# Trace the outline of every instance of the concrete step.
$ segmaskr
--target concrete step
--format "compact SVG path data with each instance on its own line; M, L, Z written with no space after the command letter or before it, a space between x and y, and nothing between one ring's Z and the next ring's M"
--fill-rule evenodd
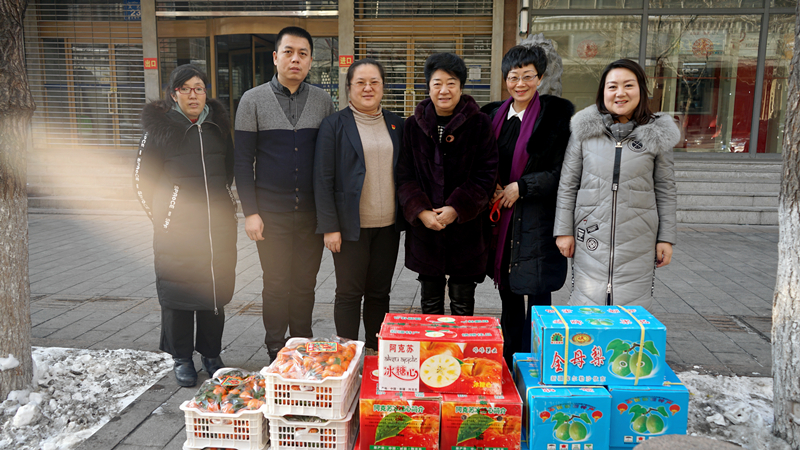
M764 207L777 207L778 203L778 192L759 192L755 193L741 192L714 192L692 191L684 191L678 190L678 206L741 206Z
M675 168L675 175L676 179L698 179L721 180L735 180L743 182L758 180L766 180L780 182L781 178L781 172L769 169L747 168L740 170L733 168L721 168L716 170L704 168Z
M28 197L28 207L32 209L68 209L91 210L102 210L113 211L111 210L125 211L142 210L139 202L133 199L129 200L111 199L98 197L68 196L50 196L46 197Z
M84 185L88 182L90 182L99 189L103 189L110 186L133 187L133 172L127 174L109 175L98 174L92 175L78 175L70 174L58 175L29 173L27 182L29 186L38 185Z
M61 176L66 174L75 175L124 175L131 177L134 172L134 164L109 164L95 162L87 164L77 163L52 164L34 163L28 163L28 174Z
M718 224L761 225L778 225L778 214L777 207L755 207L695 206L679 206L677 212L677 222L685 224L689 223Z
M121 150L77 150L73 149L59 150L36 150L28 152L27 157L28 164L68 164L85 163L118 164L131 167L132 168L137 155L138 150L135 146L134 148Z
M29 184L27 188L28 190L28 197L53 197L53 196L98 198L128 200L135 199L136 195L132 183L125 183L125 185L106 185L102 186L94 185L56 184Z
M694 159L682 159L676 156L675 161L675 169L687 168L702 169L709 169L713 170L723 168L730 168L742 171L752 168L757 169L771 170L780 171L783 164L782 160L778 159L763 160L755 159L716 160Z
M741 179L731 180L717 179L719 180L711 180L703 178L681 178L676 180L678 193L695 191L710 192L729 192L733 191L738 192L768 192L777 194L780 190L780 180L763 179L749 180L745 181Z

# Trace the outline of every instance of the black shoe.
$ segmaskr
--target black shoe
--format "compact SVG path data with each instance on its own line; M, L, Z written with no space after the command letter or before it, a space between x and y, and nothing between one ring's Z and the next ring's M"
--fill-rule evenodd
M278 354L283 347L275 348L271 348L267 347L268 355L270 358L270 364L276 360Z
M194 387L197 383L197 375L192 358L173 358L174 362L174 372L178 384L183 387Z
M474 311L476 283L459 284L449 283L450 310L452 315L459 316L472 316Z
M420 303L423 314L429 314L444 315L444 295L445 281L426 281L420 280L421 289L420 292Z
M213 376L217 371L225 366L224 362L222 361L221 357L209 358L204 357L206 356L201 356L201 362L204 370L208 373L209 377L213 377Z

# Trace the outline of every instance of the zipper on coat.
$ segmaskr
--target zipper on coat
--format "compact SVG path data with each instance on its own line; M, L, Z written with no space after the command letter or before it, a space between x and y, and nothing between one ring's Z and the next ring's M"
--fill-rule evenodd
M612 209L611 226L610 247L609 264L606 305L613 305L613 277L615 250L616 217L617 209L617 201L620 173L622 146L622 141L616 141L615 150L615 158L612 182Z
M202 130L201 125L198 125L198 131L200 139L201 159L203 170L205 191L207 203L208 225L208 230L211 258L211 262L210 266L211 270L212 285L215 315L218 315L216 292L216 288L214 268L214 258L213 241L211 227L211 219L210 198L209 193L206 167L205 163Z
M510 245L509 264L508 273L511 274L513 263L514 238L514 226L515 222L516 208L515 208L512 216L510 230L510 236L511 240Z

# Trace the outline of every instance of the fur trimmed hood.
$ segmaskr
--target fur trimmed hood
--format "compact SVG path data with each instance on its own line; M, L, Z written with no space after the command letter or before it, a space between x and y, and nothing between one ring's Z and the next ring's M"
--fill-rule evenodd
M141 116L141 124L144 131L148 133L150 137L156 145L179 145L187 130L192 125L179 112L172 110L173 100L157 100L147 104L143 109ZM216 99L208 98L206 103L209 108L209 114L204 123L212 123L218 126L223 137L228 137L231 127L228 113L224 105Z
M657 143L659 146L672 149L680 139L680 133L671 116L664 113L656 113L653 121L643 125L638 125L631 134L638 140L650 143ZM602 116L598 111L595 104L590 106L576 113L571 120L570 127L572 134L580 141L605 135L606 129Z
M474 99L470 95L463 94L453 113L453 117L445 128L445 134L450 134L472 117L480 112L480 108ZM428 136L438 136L436 114L432 99L428 98L418 104L415 110L414 115L419 126Z

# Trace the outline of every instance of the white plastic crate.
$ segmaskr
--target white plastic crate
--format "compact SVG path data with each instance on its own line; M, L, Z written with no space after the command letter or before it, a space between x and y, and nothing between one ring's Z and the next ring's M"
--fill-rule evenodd
M299 415L314 416L327 420L337 420L345 418L348 414L349 408L360 386L358 374L362 363L361 357L364 343L360 341L353 341L356 345L356 352L350 365L344 375L337 377L328 377L321 380L308 380L288 379L274 373L267 372L265 367L261 372L265 379L265 414L272 416ZM304 339L299 338L293 338L288 340L286 346L291 347Z
M190 402L186 401L179 408L185 412L185 420L187 440L184 444L184 449L203 449L207 447L228 448L234 448L238 450L261 450L266 448L268 441L267 419L264 415L264 407L254 410L244 410L234 414L204 412L188 406Z
M270 431L270 450L349 450L353 448L359 427L358 400L354 399L347 415L344 419L332 420L320 423L301 421L293 421L281 416L268 416Z

